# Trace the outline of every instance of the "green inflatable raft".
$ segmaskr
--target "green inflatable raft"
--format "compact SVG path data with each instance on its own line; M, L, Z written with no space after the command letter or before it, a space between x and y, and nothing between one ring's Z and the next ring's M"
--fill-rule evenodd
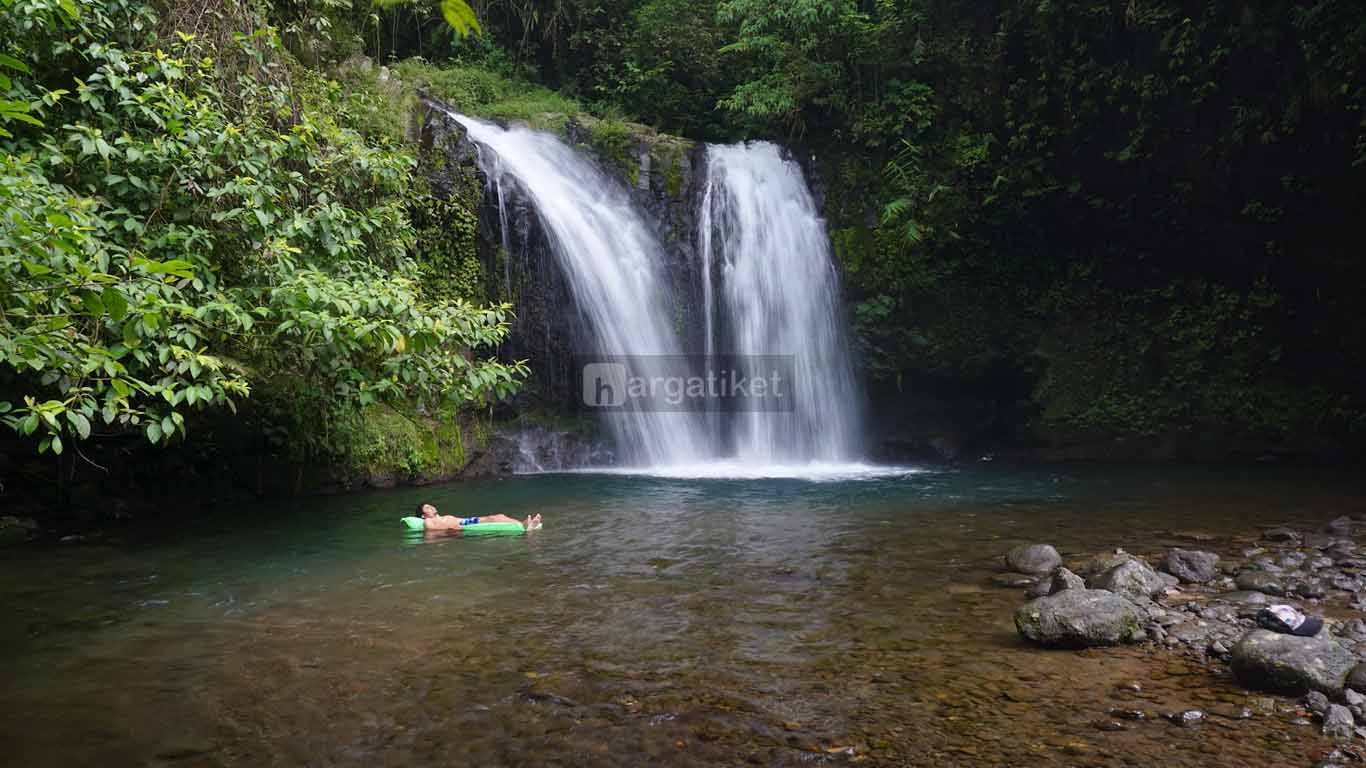
M525 530L521 523L514 522L483 522L469 525L465 525L458 529L461 533L467 535L516 534L524 534ZM403 524L409 532L421 532L425 530L425 524L422 518L410 516L401 518Z

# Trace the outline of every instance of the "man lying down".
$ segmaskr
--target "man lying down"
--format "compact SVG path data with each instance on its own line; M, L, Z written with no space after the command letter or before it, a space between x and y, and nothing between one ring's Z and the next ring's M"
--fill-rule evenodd
M508 516L500 514L463 518L447 515L441 515L435 506L429 503L420 503L417 509L417 516L423 519L425 530L431 531L438 530L457 530L465 526L474 525L481 523L515 523L523 526L524 530L529 531L536 530L541 527L541 515L528 516L523 522Z

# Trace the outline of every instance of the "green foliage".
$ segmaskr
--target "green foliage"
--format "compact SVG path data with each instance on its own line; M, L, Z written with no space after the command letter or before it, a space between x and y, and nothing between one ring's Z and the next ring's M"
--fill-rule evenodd
M589 144L602 159L625 174L631 185L635 185L639 177L640 165L635 150L635 141L630 127L623 121L616 119L601 119L588 122L586 126L589 132Z
M457 298L479 303L493 293L487 289L482 264L475 249L477 216L459 200L446 201L429 196L414 198L411 208L411 215L416 228L414 255L421 277L422 290L429 296L442 299Z
M371 479L390 478L404 480L452 476L465 466L467 455L461 421L472 421L475 428L480 424L478 417L463 417L449 407L429 416L408 416L409 408L398 409L381 406L373 406L350 415L338 423L334 439L336 458L352 472Z
M475 12L464 0L441 0L440 9L443 17L450 26L461 38L471 34L482 34L482 29Z
M862 47L872 36L869 17L848 0L722 0L717 6L718 20L735 27L735 40L719 49L733 58L749 76L718 104L728 111L763 124L783 125L796 132L804 132L808 123L802 112L810 107L829 112L846 112L850 100L845 90Z
M9 28L22 24L32 45L32 76L10 87L50 95L69 89L72 97L41 100L43 124L17 132L0 161L0 274L0 363L18 376L5 421L22 434L42 435L40 450L58 451L98 430L138 430L155 444L183 435L194 410L235 406L250 394L261 401L265 420L288 433L296 457L320 451L329 422L378 402L482 403L514 393L527 368L474 357L476 350L497 345L507 335L509 306L476 307L460 298L427 296L411 254L415 234L407 213L414 159L405 151L371 144L337 122L336 87L303 70L291 74L311 95L299 103L284 86L284 58L269 36L242 37L215 62L191 34L156 49L128 49L113 42L77 47L88 35L109 34L130 16L151 30L153 17L143 5L114 1L83 4L79 23L55 13L0 17Z
M576 102L543 87L530 85L505 74L474 66L460 66L438 67L413 58L397 64L396 71L406 84L425 90L463 113L491 118L527 121L536 127L555 128L562 126L567 117L581 111Z

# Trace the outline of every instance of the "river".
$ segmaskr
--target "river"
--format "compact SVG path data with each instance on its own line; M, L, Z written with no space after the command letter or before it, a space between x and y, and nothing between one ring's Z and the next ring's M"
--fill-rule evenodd
M28 544L0 550L0 646L5 668L0 735L10 765L555 765L880 764L903 765L1191 765L1308 764L1307 749L1327 743L1284 713L1212 718L1198 728L1180 728L1155 716L1166 709L1197 705L1214 714L1266 702L1234 685L1226 672L1145 648L1046 653L1019 641L1011 621L1022 592L991 585L1002 551L1021 541L1051 541L1070 560L1118 546L1147 555L1190 542L1234 556L1263 524L1318 523L1366 508L1348 476L1278 469L1016 468L985 464L957 469L919 468L856 479L701 479L593 474L562 474L305 500L184 517L179 524L96 533L81 541ZM397 521L423 499L450 513L543 514L545 530L521 538L409 538ZM1092 725L1116 706L1143 707L1154 716L1114 733Z

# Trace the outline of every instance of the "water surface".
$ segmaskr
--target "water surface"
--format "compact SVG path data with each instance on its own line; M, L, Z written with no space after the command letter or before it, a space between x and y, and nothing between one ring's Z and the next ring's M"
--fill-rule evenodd
M1319 739L1283 712L1183 729L1152 718L1121 732L1101 732L1092 723L1113 706L1226 710L1266 703L1232 685L1225 674L1142 649L1043 652L1021 644L1010 620L1021 593L990 586L1000 553L1017 542L1051 540L1069 559L1119 545L1144 554L1191 542L1232 555L1254 538L1258 524L1312 524L1366 508L1348 476L1281 470L1020 469L986 466L802 479L730 479L568 474L309 500L233 511L79 543L29 545L0 551L0 647L6 671L0 698L0 738L13 765L562 765L871 764L1193 765L1302 764ZM546 529L530 537L411 539L396 520L428 498L449 513L544 514ZM1139 694L1116 686L1140 680Z

